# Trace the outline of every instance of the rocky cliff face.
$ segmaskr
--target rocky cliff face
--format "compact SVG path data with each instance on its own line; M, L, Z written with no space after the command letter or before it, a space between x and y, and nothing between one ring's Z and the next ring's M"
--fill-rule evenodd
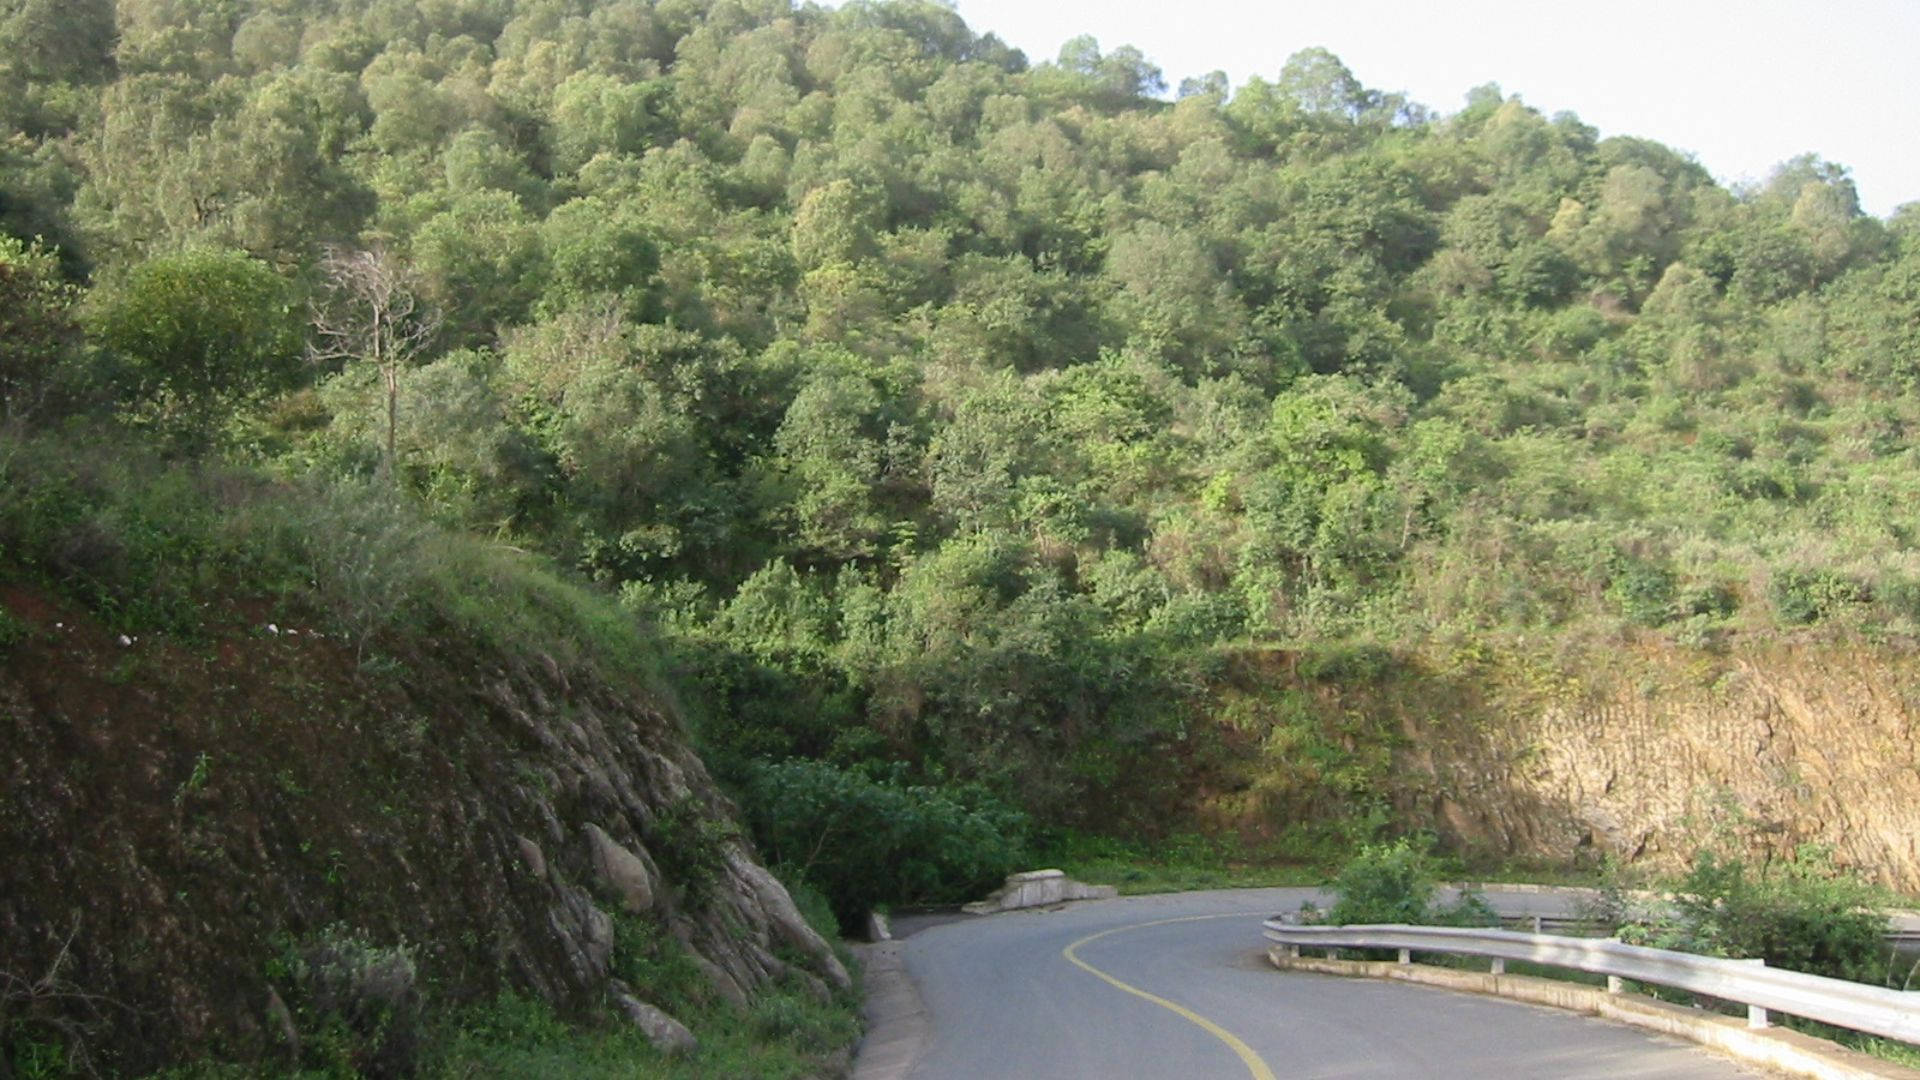
M328 942L356 941L392 960L395 1001L425 993L441 1005L486 999L505 987L540 996L573 1016L618 1015L655 1023L646 986L621 981L621 951L634 936L681 942L715 995L742 1001L776 980L846 988L849 975L734 829L732 814L658 695L539 657L483 655L452 641L429 642L389 671L370 675L350 647L301 628L297 613L235 610L231 631L197 643L125 639L29 588L0 589L19 633L0 657L0 1037L77 1039L101 1065L130 1072L205 1053L240 1061L285 1059L312 1020L296 995L316 993L308 964Z
M1763 639L1705 651L1659 641L1493 646L1408 653L1332 647L1316 653L1250 649L1231 654L1204 707L1220 749L1206 759L1194 803L1204 827L1236 829L1255 839L1303 838L1317 855L1336 857L1385 820L1396 828L1430 828L1458 850L1485 858L1557 865L1596 862L1604 855L1662 870L1680 869L1703 845L1720 844L1764 861L1810 843L1829 849L1836 863L1903 891L1920 892L1920 653L1901 643Z
M1420 703L1392 705L1405 740L1394 755L1402 781L1394 797L1404 814L1430 824L1466 847L1512 857L1561 861L1587 852L1674 867L1717 836L1763 859L1811 842L1831 849L1836 862L1906 892L1920 890L1920 656L1890 644L1774 642L1733 646L1721 654L1654 645L1562 658L1548 666L1497 661L1472 674L1449 674L1446 689Z

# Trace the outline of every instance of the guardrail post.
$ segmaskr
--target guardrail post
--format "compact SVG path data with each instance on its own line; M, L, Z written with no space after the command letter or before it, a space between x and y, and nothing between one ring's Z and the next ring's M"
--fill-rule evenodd
M1609 975L1607 978L1607 992L1610 994L1619 994L1623 992L1624 986L1624 980L1619 976Z
M1505 959L1501 957L1495 957L1491 959L1490 969L1490 973L1497 976L1505 974Z
M1536 914L1531 917L1532 933L1539 934L1543 933L1543 920L1541 915Z
M1764 1029L1770 1026L1769 1012L1766 1008L1749 1004L1747 1008L1748 1025L1749 1029ZM1764 967L1765 963L1764 958L1753 958L1748 962Z
M1398 950L1398 963L1403 965L1410 964L1410 950L1406 948L1402 948Z

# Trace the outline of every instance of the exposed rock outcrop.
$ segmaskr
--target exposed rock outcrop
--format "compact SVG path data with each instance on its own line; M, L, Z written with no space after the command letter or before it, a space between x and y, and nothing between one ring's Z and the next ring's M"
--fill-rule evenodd
M1603 855L1661 870L1677 870L1711 842L1764 862L1810 844L1828 848L1836 864L1898 889L1920 893L1920 654L1912 642L1738 637L1714 649L1688 648L1650 636L1581 644L1552 640L1397 653L1376 648L1354 663L1302 663L1299 652L1248 648L1235 654L1212 715L1232 719L1217 730L1228 751L1194 800L1204 826L1269 837L1293 827L1337 832L1388 807L1395 827L1431 829L1456 848L1486 857L1551 864L1596 863Z
M687 1053L697 1048L699 1042L688 1028L662 1010L637 999L626 985L615 980L611 987L611 996L615 1005L628 1020L643 1031L656 1048L669 1053Z
M1828 847L1836 862L1904 891L1920 891L1920 661L1897 646L1860 647L1844 643L1740 645L1723 655L1655 644L1575 666L1560 680L1522 680L1504 672L1492 685L1533 687L1490 693L1479 717L1424 716L1414 708L1403 712L1407 741L1399 762L1417 780L1403 795L1406 806L1467 846L1511 856L1550 860L1588 851L1675 867L1711 838L1722 837L1762 858L1790 853L1804 843Z

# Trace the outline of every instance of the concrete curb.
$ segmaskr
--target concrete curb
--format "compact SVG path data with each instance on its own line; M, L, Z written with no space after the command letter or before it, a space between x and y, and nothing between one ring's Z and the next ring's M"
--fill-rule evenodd
M1289 955L1283 946L1269 949L1268 958L1280 970L1389 979L1493 996L1582 1013L1694 1041L1747 1063L1790 1075L1827 1080L1920 1080L1920 1070L1899 1066L1802 1033L1777 1027L1752 1029L1741 1019L1709 1014L1633 994L1611 994L1602 989L1547 979L1378 961L1354 961Z
M867 1030L854 1054L853 1080L903 1080L911 1072L931 1042L931 1022L918 988L905 968L902 941L889 940L852 947L862 967L865 996L862 1008Z

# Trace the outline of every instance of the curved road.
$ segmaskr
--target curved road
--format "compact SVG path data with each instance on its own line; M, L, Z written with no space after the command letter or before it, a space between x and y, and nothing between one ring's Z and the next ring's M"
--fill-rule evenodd
M1175 894L1086 902L928 926L893 944L925 1003L924 1036L909 1050L863 1046L855 1075L883 1080L994 1080L998 1078L1193 1080L1197 1078L1416 1077L1722 1078L1761 1075L1686 1043L1567 1013L1489 998L1396 983L1279 972L1265 961L1260 921L1316 895L1308 889L1264 889ZM1547 897L1514 898L1519 903L1546 904Z

